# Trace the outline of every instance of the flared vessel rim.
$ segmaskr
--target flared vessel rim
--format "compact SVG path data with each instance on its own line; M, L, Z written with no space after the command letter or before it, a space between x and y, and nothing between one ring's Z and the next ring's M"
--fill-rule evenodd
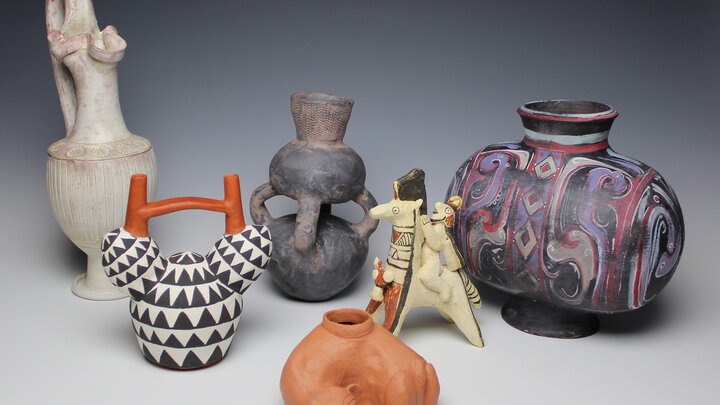
M298 102L312 104L327 104L341 106L351 106L355 103L353 99L338 96L323 92L303 92L301 93L296 93L292 94L291 99L292 102Z
M619 114L614 108L606 104L598 102L581 100L558 99L554 100L542 100L526 103L519 107L517 111L521 116L531 118L545 120L573 122L585 122L615 118Z
M334 335L345 338L354 338L364 336L372 331L374 324L370 315L364 310L347 308L334 310L325 313L323 317L322 326Z

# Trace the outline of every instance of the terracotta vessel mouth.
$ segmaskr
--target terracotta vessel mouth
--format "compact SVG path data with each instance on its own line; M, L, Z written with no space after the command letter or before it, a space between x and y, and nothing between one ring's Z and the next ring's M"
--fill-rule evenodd
M566 100L545 100L523 104L517 111L521 118L527 137L537 140L552 142L552 139L545 138L541 135L583 136L592 135L583 140L564 140L559 142L570 145L590 143L607 140L607 133L618 113L614 108L602 103L590 101Z
M340 309L326 312L323 317L322 326L334 335L345 338L352 338L364 336L372 331L374 325L371 316L365 311L358 309L349 309Z

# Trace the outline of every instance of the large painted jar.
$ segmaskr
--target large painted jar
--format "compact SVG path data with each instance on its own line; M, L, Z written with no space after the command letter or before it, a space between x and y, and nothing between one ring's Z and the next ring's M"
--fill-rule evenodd
M676 269L683 248L684 226L679 203L673 191L657 171L642 163L613 151L608 144L608 133L617 113L612 107L596 102L559 100L528 103L518 109L526 132L523 141L491 145L475 153L457 171L448 191L448 196L460 195L464 202L457 214L452 233L467 263L465 269L475 284L484 283L515 295L503 308L503 317L510 324L529 333L557 337L578 337L594 333L598 327L597 317L590 313L614 313L637 309L652 300L668 282Z

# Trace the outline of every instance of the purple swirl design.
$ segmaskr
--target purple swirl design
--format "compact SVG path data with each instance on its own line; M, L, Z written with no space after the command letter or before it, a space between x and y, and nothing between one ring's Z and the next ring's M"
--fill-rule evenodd
M596 276L597 280L603 280L606 275L608 258L612 251L611 241L608 237L608 233L613 234L615 229L606 230L608 223L603 224L599 223L597 214L599 205L604 204L603 199L613 198L602 195L607 193L618 196L625 193L630 187L628 181L620 172L601 167L590 170L586 183L587 197L583 205L580 217L580 226L591 235L597 250L597 263ZM598 282L595 286L593 294L597 296L603 293L604 283ZM610 207L609 212L616 217L614 223L617 223L617 213Z
M657 292L651 291L651 284L658 279L669 278L675 270L682 249L680 236L675 227L671 226L673 220L672 215L664 203L670 201L663 189L654 184L647 192L648 197L640 207L645 212L642 212L642 223L646 225L644 228L646 232L642 237L643 244L631 280L633 284L628 297L628 306L632 308L638 308L653 299ZM664 284L669 280L664 280Z
M447 195L460 195L465 202L458 212L452 234L467 263L467 273L476 284L488 284L508 292L579 310L609 313L635 309L651 301L668 282L678 265L684 238L684 226L679 204L672 190L654 170L639 162L616 153L608 148L585 151L568 151L520 142L492 145L474 154L457 171ZM557 167L538 169L551 153Z

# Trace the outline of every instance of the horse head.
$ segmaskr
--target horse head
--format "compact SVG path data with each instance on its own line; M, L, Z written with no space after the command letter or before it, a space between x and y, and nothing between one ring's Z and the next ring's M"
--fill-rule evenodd
M390 222L395 226L413 226L416 222L416 217L418 210L423 204L423 199L411 200L403 200L398 197L398 181L393 183L395 194L394 198L390 201L372 208L369 212L372 218L386 220Z
M390 221L393 225L408 226L413 225L415 221L415 214L417 213L417 209L423 204L421 199L414 201L405 201L397 199L394 199L386 203L376 206L370 210L370 216L375 219L380 219Z

